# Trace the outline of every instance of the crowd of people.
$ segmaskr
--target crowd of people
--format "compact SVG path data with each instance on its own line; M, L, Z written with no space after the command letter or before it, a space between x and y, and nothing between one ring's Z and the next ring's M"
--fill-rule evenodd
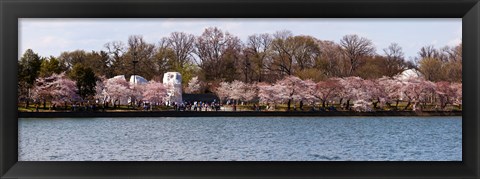
M129 109L134 110L153 111L158 110L158 107L163 106L165 111L225 111L274 111L278 110L275 104L274 106L268 103L262 107L260 104L253 103L252 105L246 105L242 102L238 103L238 101L232 100L226 100L223 104L216 100L214 100L210 102L204 101L185 101L180 103L173 102L169 104L153 104L145 101L136 103L131 103L126 107ZM118 105L110 106L109 101L103 104L98 101L94 102L84 102L72 103L70 109L63 106L57 107L56 103L52 104L48 109L49 110L70 111L75 112L104 112L108 109L114 109L121 110ZM336 111L336 107L332 106L324 108L321 107L317 108L313 106L307 110L310 111L321 111L319 112L328 111ZM296 104L293 105L291 111L306 111L308 111L304 109L303 102L300 102L298 109ZM41 103L37 102L35 104L35 112L39 112L39 109L42 108L43 110L47 109L45 103L43 107L41 107ZM242 108L238 109L240 105ZM288 108L287 111L290 111Z
M210 103L203 101L198 101L188 102L186 101L180 104L174 103L174 110L177 111L216 111L220 110L220 103L213 101Z

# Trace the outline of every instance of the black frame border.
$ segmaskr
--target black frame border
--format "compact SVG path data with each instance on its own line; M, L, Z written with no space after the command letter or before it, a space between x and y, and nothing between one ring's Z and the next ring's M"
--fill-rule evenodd
M203 0L199 1L189 0L174 1L170 0L157 1L151 0L134 1L130 0L36 0L0 0L0 79L0 178L117 178L122 177L189 178L193 177L214 178L363 178L480 178L479 161L479 133L479 93L480 27L480 4L478 0L323 0L284 1L280 0ZM343 18L463 18L463 85L464 104L463 117L463 162L457 162L18 162L18 128L16 102L16 86L18 39L18 18L50 18L48 17L79 18L120 18L193 17L205 18L218 17L231 18L235 17L252 18L260 17L267 18L296 18L300 17Z

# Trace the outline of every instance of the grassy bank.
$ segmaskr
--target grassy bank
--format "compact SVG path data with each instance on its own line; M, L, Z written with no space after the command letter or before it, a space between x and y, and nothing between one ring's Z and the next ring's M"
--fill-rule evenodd
M335 111L323 112L302 112L298 111L284 112L262 111L243 111L239 112L227 111L156 111L158 112L146 111L139 112L18 112L18 118L46 118L69 117L75 118L90 117L244 117L267 116L326 116L324 117L333 116L462 116L462 111L453 111L449 112L443 111L414 112L412 111L392 111L370 112Z

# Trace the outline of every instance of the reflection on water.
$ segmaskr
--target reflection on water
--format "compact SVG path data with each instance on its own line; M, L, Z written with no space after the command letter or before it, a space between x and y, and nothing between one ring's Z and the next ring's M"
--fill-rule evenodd
M208 118L192 117L173 118L69 118L39 119L27 118L19 119L19 161L184 161L309 161L422 161L462 161L462 128L461 117L240 117L212 117Z

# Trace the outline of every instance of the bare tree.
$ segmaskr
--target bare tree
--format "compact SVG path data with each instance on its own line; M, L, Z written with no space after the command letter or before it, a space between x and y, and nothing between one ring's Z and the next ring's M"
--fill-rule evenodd
M156 73L156 69L153 65L153 59L155 47L153 44L148 43L144 40L142 36L138 35L131 35L128 40L128 52L123 56L127 56L122 60L124 60L125 70L123 74L133 74L134 61L139 61L136 65L135 71L136 75L144 76L147 79L151 79Z
M215 27L212 27L205 29L201 36L197 37L195 44L196 51L195 52L198 58L197 64L204 74L207 81L228 77L236 73L232 70L236 59L240 58L239 54L242 46L241 41L235 36L229 34L228 32L224 33L219 29Z
M450 47L451 46L446 46L440 49L439 53L440 55L440 59L443 61L457 61L461 60L462 56L462 51L461 44L456 46Z
M248 37L246 46L243 51L245 58L243 58L243 72L245 76L245 82L256 81L260 82L264 80L264 76L266 75L269 64L269 57L271 56L270 51L270 47L272 42L272 38L269 34L265 33L266 34L255 34Z
M433 47L435 46L430 45L428 46L426 46L422 47L418 53L421 58L421 59L428 58L437 58L439 57L439 53L438 50Z
M317 43L320 48L321 52L320 53L320 60L322 61L317 62L317 68L321 70L326 77L336 77L345 76L346 72L345 73L344 65L341 64L344 63L345 56L340 46L334 42L332 41L323 41L319 40Z
M174 54L174 65L179 68L183 68L190 62L193 51L194 53L195 37L191 34L187 34L183 32L174 32L170 34L170 36L167 41L169 47L173 50Z
M159 79L163 79L163 74L168 71L173 69L174 67L174 63L172 59L175 59L175 55L173 49L169 47L168 43L169 39L167 38L162 38L158 43L155 50L153 58L153 62L151 65L156 69L158 73L155 77Z
M386 59L384 66L385 67L384 69L387 76L392 77L400 73L406 69L408 68L408 63L406 63L404 57L404 53L401 46L400 46L396 43L391 43L387 48L383 49Z
M340 44L346 56L349 58L350 62L350 69L348 74L351 76L360 65L363 58L367 56L373 55L375 52L375 48L372 42L368 39L363 37L359 37L358 35L346 35L340 40Z
M104 47L106 48L111 60L109 61L109 65L112 65L114 61L118 60L125 52L126 48L124 43L120 41L113 41L105 44Z
M313 37L309 36L295 36L292 40L293 45L295 50L293 54L295 61L296 64L299 70L303 70L308 68L312 68L315 64L315 60L320 56L320 51L319 47L316 43L317 39Z
M293 34L289 31L283 30L285 31L279 31L274 34L274 39L272 43L272 51L273 49L275 55L274 58L274 66L271 66L281 73L281 75L292 75L293 73L294 54L295 48L291 42L292 42Z

